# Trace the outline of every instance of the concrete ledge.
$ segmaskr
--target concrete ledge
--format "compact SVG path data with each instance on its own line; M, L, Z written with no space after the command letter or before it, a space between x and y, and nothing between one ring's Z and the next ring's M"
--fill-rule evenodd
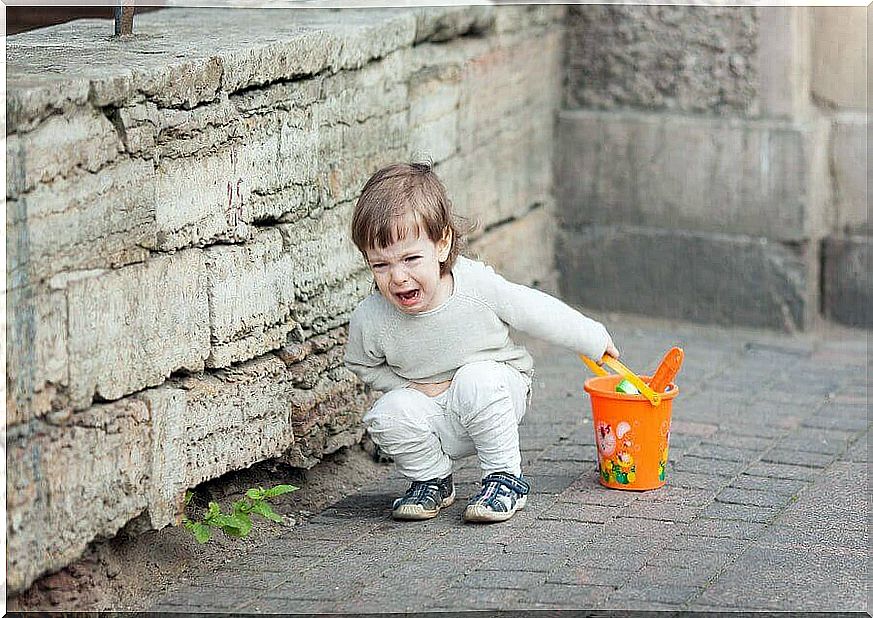
M847 325L873 328L873 286L871 280L873 269L873 239L869 236L853 236L849 237L829 237L822 243L823 277L823 291L822 306L825 316Z
M568 225L605 224L621 221L625 224L766 237L786 241L799 241L824 235L820 203L826 169L822 153L826 142L826 125L816 122L806 124L614 112L562 111L558 117L558 154L556 165L559 215Z
M755 326L791 331L804 328L818 309L813 293L817 280L814 256L808 244L788 245L764 239L623 226L595 226L559 230L557 241L557 261L562 292L568 301L595 309L632 312L650 316L692 320L701 322Z

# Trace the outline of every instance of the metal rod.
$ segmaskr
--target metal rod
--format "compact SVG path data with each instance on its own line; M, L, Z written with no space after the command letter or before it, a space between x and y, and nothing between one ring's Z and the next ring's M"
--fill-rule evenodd
M134 5L134 0L118 0L118 4L115 8L115 36L131 35L133 31Z

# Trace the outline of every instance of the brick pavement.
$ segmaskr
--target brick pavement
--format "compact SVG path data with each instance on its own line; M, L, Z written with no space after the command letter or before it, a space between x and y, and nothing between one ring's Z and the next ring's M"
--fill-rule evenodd
M393 522L388 505L408 484L396 475L345 499L277 538L268 555L248 557L165 597L152 610L308 613L545 608L738 610L861 611L867 610L867 480L867 332L829 327L816 334L792 336L742 329L724 329L619 316L605 318L628 364L642 373L650 372L670 345L684 346L686 356L673 413L666 487L639 493L605 489L598 484L590 405L580 386L588 373L572 353L535 342L527 342L538 363L533 405L522 426L523 467L534 488L527 507L507 523L484 526L465 525L459 520L466 498L477 490L478 471L472 458L455 471L459 501L429 522Z

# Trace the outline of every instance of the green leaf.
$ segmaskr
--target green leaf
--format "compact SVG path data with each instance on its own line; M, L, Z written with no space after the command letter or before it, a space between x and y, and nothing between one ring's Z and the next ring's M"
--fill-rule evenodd
M266 492L261 486L257 488L251 488L246 491L246 497L247 497L253 500L259 500L263 499Z
M211 533L208 526L200 522L195 522L188 520L184 522L184 527L192 533L198 543L204 544L209 540Z
M240 514L238 513L246 514L252 510L252 501L248 499L240 500L233 503L233 514Z
M269 520L279 523L283 523L283 517L273 511L269 504L263 501L257 501L252 506L252 512L256 513Z
M197 542L201 544L208 542L211 536L211 532L208 526L201 523L197 522L194 526L192 531Z
M246 537L252 528L252 522L249 516L244 514L239 513L234 515L219 514L212 519L211 524L220 528L227 534L234 537Z
M205 519L209 520L220 514L221 510L219 505L213 501L208 502L208 510L205 516Z
M294 491L295 491L299 488L291 485L278 485L266 490L264 493L264 498L270 498L285 494Z
M187 490L184 497L184 503L186 506L190 505L190 504L193 499L194 495L192 491L188 490Z

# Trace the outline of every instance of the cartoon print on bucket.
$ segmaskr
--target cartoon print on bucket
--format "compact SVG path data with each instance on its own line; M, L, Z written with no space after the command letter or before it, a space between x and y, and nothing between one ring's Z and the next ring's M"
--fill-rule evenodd
M600 474L604 481L626 485L634 482L636 478L636 466L631 451L640 449L632 443L631 426L626 420L618 423L615 432L608 423L599 422L596 429L598 449L599 453L598 464Z

